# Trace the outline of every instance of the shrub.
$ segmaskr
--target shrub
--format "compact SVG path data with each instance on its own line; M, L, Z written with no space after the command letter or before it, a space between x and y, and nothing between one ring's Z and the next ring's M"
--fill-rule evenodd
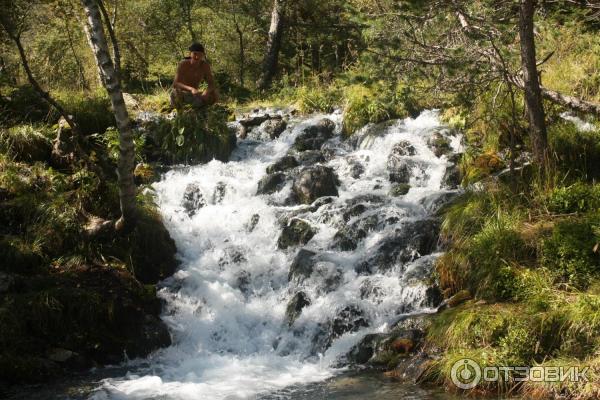
M220 106L217 105L196 110L187 108L183 110L172 120L162 119L152 134L162 153L160 157L164 162L177 163L197 163L209 161L214 158L225 161L235 146L235 138L231 135L227 126L228 110Z
M52 136L52 132L46 128L37 128L30 125L19 125L6 129L0 130L0 151L17 161L24 161L28 162L41 161L48 161L50 157L51 147L50 136Z
M600 208L600 185L595 185L591 186L581 182L578 182L570 186L557 188L549 194L547 202L549 211L557 213L565 213L585 212Z
M558 273L561 281L581 289L587 288L591 279L600 272L600 253L593 251L599 238L595 236L594 227L598 227L598 221L593 221L594 217L589 219L568 220L557 223L550 238L543 241L542 250L542 264L550 270Z
M104 92L100 92L89 94L78 92L64 92L55 94L57 99L64 107L67 112L73 116L79 127L82 134L87 135L105 132L108 127L116 125L109 98ZM57 112L53 110L51 114L50 121L56 121L60 118Z
M600 177L600 129L592 131L578 131L574 124L566 121L561 121L549 126L548 131L548 139L551 150L554 155L558 168L565 174L572 178L596 179Z

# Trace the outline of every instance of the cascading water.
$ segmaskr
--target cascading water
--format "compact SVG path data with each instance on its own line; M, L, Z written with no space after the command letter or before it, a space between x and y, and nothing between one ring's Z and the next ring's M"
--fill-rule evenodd
M440 125L436 112L427 111L417 118L365 127L350 140L342 140L339 113L302 119L291 117L286 130L276 140L247 139L240 141L229 163L216 162L169 171L155 187L163 218L180 251L181 270L164 282L159 294L165 301L163 318L172 331L173 345L152 355L149 359L130 362L127 377L106 380L91 396L95 399L231 399L256 398L289 386L324 380L340 371L340 358L367 333L384 332L401 314L431 310L435 304L428 298L426 282L435 258L436 224L431 215L455 190L442 188L451 166L449 155L460 151L460 137ZM299 205L293 199L293 181L315 162L334 171L338 196L321 197L309 205ZM335 133L317 150L291 149L325 117L335 123ZM295 155L294 163L278 175L275 187L257 196L257 186L264 185L265 170L287 154ZM446 139L447 154L436 156L432 141ZM389 179L404 183L401 195L393 196L388 193L399 189ZM285 226L292 239L279 239Z

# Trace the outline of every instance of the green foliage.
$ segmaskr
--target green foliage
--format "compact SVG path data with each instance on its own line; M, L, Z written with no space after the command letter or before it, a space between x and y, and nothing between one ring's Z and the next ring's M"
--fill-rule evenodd
M403 86L393 89L388 88L383 85L375 85L371 88L364 85L351 85L344 90L344 97L345 101L343 123L343 131L346 135L350 135L370 122L376 123L393 118L403 118L409 115L407 108L409 96L409 92L407 88Z
M577 182L570 186L556 188L548 195L548 209L552 212L565 214L578 212L582 213L600 208L600 185L588 185L582 182Z
M182 111L172 120L163 119L159 124L154 133L156 142L160 145L165 160L174 163L194 163L205 162L215 158L226 161L235 143L227 127L227 121L229 113L226 108L219 106L210 106L199 110L187 109Z
M79 126L82 134L87 135L105 132L108 127L116 125L109 99L103 90L98 91L100 92L87 94L68 92L61 92L56 94L56 98L73 117ZM49 121L57 121L59 116L54 112Z
M50 138L53 132L47 128L43 127L34 127L30 125L18 125L7 129L0 129L0 151L15 160L20 161L49 161L51 150L51 145Z
M578 131L576 127L573 123L566 121L560 121L549 126L548 133L548 141L553 154L554 154L558 169L566 176L570 179L575 179L579 178L592 180L600 178L600 129L589 131Z
M542 264L550 270L558 273L561 281L580 289L586 289L593 278L597 276L600 271L600 253L594 249L600 238L595 235L594 227L600 226L600 221L596 215L591 217L578 220L570 220L557 223L550 238L543 241Z

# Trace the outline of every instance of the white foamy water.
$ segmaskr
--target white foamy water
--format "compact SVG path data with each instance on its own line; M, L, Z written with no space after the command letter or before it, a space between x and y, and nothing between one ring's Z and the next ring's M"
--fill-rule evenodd
M128 366L131 372L121 379L106 379L91 397L98 399L253 399L289 386L325 380L338 372L339 359L366 334L385 331L401 314L426 310L424 277L428 274L437 254L423 255L414 250L409 260L383 268L372 268L366 272L359 267L377 255L383 242L412 223L429 217L435 200L448 191L441 190L442 178L448 164L446 157L436 158L427 144L428 138L441 128L436 112L428 111L417 118L392 123L357 150L340 139L341 115L335 114L292 121L279 139L266 142L247 140L241 142L228 163L213 161L208 164L173 170L155 185L159 205L166 224L177 245L182 263L180 271L163 283L159 294L167 303L162 317L171 330L174 345L155 353L147 359L131 361ZM286 154L302 130L324 117L332 119L337 124L336 135L325 145L333 154L325 164L333 168L340 179L339 196L314 211L305 206L283 206L291 191L291 182L272 195L256 195L257 185L268 166ZM366 195L381 196L361 201L367 208L362 214L349 217L347 225L369 217L376 220L352 252L332 249L333 236L346 223L342 217L352 199ZM386 163L393 144L408 140L417 152L407 157L412 163L409 194L395 198L388 196L390 185ZM284 223L292 215L310 223L318 232L306 245L280 250L276 244ZM311 276L301 283L288 281L289 266L302 246L320 255ZM188 184L197 184L207 204L190 217L181 204ZM323 332L349 307L360 311L349 318L355 326L332 340ZM285 318L287 304L299 290L311 300L290 328ZM449 136L454 151L460 151L460 136ZM358 163L363 167L358 178L352 167ZM259 219L252 230L250 221ZM220 196L218 188L224 188L224 194Z

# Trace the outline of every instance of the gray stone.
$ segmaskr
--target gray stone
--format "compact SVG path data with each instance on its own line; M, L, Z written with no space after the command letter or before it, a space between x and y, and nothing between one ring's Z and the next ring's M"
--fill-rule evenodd
M288 323L288 326L292 326L295 321L300 315L303 309L307 306L311 304L311 302L307 295L303 292L297 292L289 302L286 309L286 319Z
M266 194L271 194L279 190L284 186L286 177L285 173L279 172L267 175L259 181L257 191L257 195Z
M184 193L182 206L186 212L189 217L193 217L197 212L199 210L207 204L201 191L200 187L197 184L193 183L187 186Z
M305 244L316 234L316 230L307 222L297 218L293 218L290 222L283 230L278 240L278 247L281 249L285 249L291 246Z
M322 166L315 166L306 168L300 172L299 176L295 180L292 189L294 194L299 202L305 204L310 204L320 197L327 196L338 196L338 189L337 191L338 180L335 174L331 168Z

